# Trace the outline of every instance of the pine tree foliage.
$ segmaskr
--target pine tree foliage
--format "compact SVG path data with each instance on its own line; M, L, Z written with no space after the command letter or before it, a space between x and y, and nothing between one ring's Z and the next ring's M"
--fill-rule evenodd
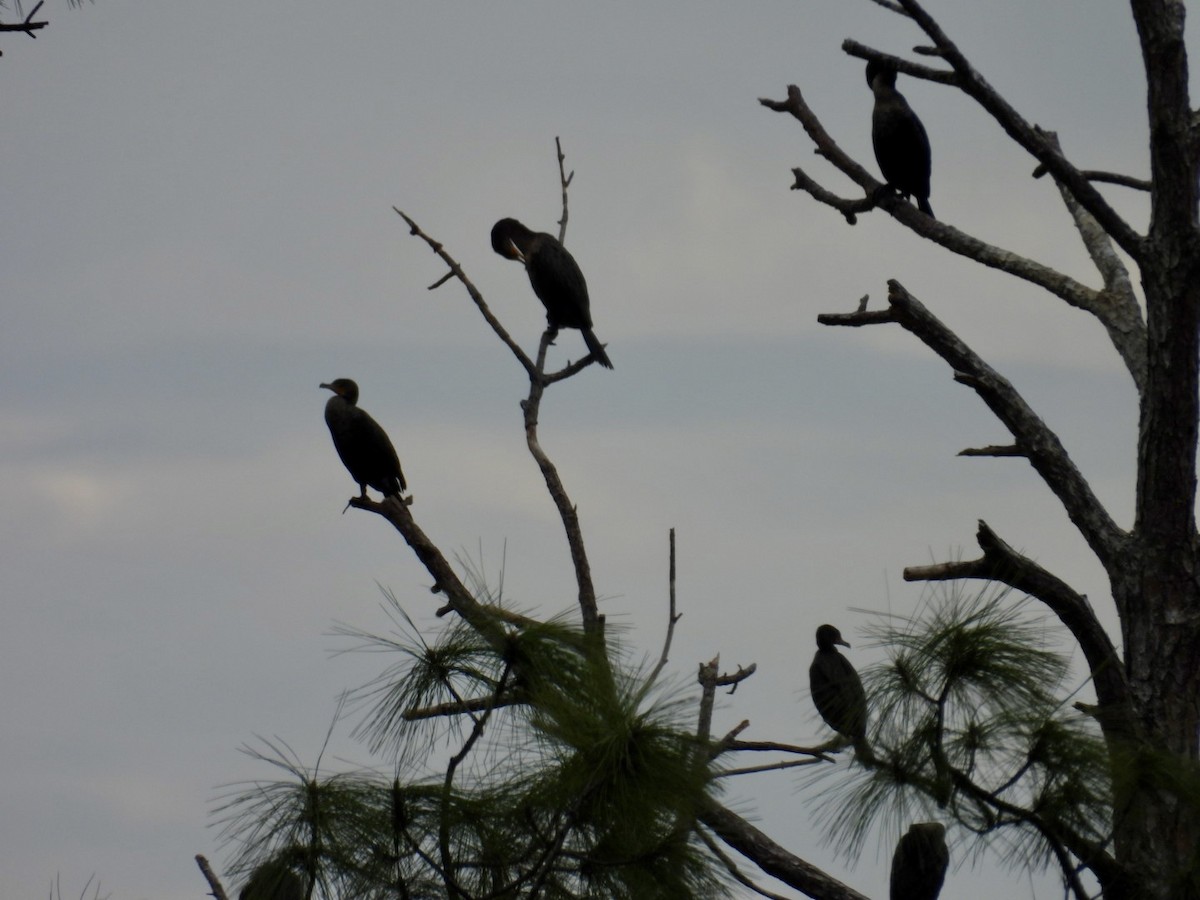
M1102 844L1110 835L1112 795L1106 749L1095 722L1066 702L1079 687L1068 682L1071 661L1050 643L1061 630L1032 612L1029 602L1006 591L969 592L953 590L933 591L914 617L881 617L868 632L889 658L861 673L872 704L872 742L878 762L874 769L850 772L825 791L824 820L830 824L829 840L850 856L858 855L872 825L884 819L896 826L923 818L950 818L976 839L975 852L999 848L1004 863L1040 870L1059 861L1064 835L1077 835Z
M624 658L617 645L598 655L577 627L558 621L539 622L508 612L505 643L498 648L480 641L471 629L451 625L427 644L392 594L385 605L400 631L381 636L340 625L338 633L354 640L356 649L394 656L381 675L349 699L361 717L356 733L395 759L400 773L390 780L374 772L360 771L321 777L305 768L286 745L274 741L247 752L285 772L285 779L235 786L218 810L225 840L238 847L231 869L244 875L271 860L281 861L314 882L319 897L448 896L451 882L460 896L641 898L718 897L726 893L725 881L692 830L698 806L711 790L707 754L699 753L689 725L695 700L657 687L635 666L613 667ZM448 728L445 715L409 717L408 712L444 703L484 703ZM410 752L416 745L440 756L455 753L447 773L426 764L428 755Z

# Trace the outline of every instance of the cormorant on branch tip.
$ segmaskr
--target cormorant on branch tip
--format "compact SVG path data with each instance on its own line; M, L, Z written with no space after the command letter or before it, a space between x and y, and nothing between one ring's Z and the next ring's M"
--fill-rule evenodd
M359 391L356 381L346 378L340 378L328 383L322 383L320 387L334 392L326 403L325 416L338 455L360 488L362 498L366 498L366 487L370 486L385 496L399 496L407 487L396 451L384 429L367 413L357 406Z

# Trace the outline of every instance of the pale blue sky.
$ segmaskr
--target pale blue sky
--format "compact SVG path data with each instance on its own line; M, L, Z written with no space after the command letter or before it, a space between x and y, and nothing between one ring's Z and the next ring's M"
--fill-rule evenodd
M1003 430L945 368L899 329L833 330L816 325L817 313L847 311L895 276L1013 380L1053 426L1119 520L1129 520L1136 416L1128 382L1098 326L1023 285L924 245L877 212L854 226L788 187L798 163L847 194L848 186L817 159L797 123L757 105L795 82L841 145L873 169L863 65L839 50L845 36L902 54L920 39L912 27L866 0L457 4L427 2L155 3L103 0L76 12L49 0L38 40L2 34L4 202L0 215L4 292L0 350L0 610L0 897L42 897L57 871L71 890L94 871L116 900L195 900L206 891L191 855L222 861L208 814L219 784L265 773L236 751L256 734L280 735L308 759L316 755L339 692L373 676L378 660L331 655L333 621L384 629L377 582L395 591L417 621L432 622L428 577L382 520L341 508L354 489L328 441L318 383L350 376L399 449L421 524L446 550L482 551L493 572L507 546L506 589L516 602L552 613L571 604L571 575L559 524L522 441L522 373L455 283L428 293L441 265L390 210L396 204L448 246L524 346L535 345L544 317L519 268L491 253L487 231L504 214L549 231L560 211L553 138L558 135L575 172L568 243L589 279L596 330L616 364L553 388L542 407L542 437L578 505L605 614L630 625L639 647L656 654L665 619L667 528L678 527L680 621L671 665L684 678L718 652L729 666L757 661L760 673L723 704L717 729L750 718L748 738L802 742L821 735L804 684L816 624L833 620L853 642L865 619L850 608L911 612L921 591L899 580L902 567L972 550L977 518L1069 580L1112 620L1103 575L1030 468L1017 460L958 460L960 448L1005 441ZM987 4L927 3L991 82L1084 166L1145 175L1144 90L1128 8L1116 0L1040 0ZM1034 164L982 113L941 87L900 79L934 143L933 205L941 219L1095 282L1052 185L1028 177ZM870 852L851 870L825 847L792 775L740 780L729 795L787 844L871 896L885 895L886 859ZM1028 895L1027 882L965 866L945 893L984 900ZM1145 202L1117 188L1105 191L1140 226ZM342 727L334 739L342 755L369 760ZM562 334L558 359L580 355L578 335ZM855 646L858 666L880 657Z

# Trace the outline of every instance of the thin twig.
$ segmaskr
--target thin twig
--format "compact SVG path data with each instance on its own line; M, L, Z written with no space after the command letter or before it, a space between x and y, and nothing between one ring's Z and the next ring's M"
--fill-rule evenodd
M560 174L562 214L558 223L560 227L558 239L564 245L569 214L568 209L568 189L574 177L574 170L568 175L564 170L565 156L562 150L560 138L556 136L555 140L558 165Z
M443 703L428 707L407 710L402 714L403 721L410 722L439 717L445 717L466 714L471 714L489 709L517 705L524 702L513 696L500 697L494 694L484 697L470 698L465 700Z
M446 252L443 245L425 233L413 219L397 207L393 207L394 211L403 218L409 226L411 234L420 238L448 265L451 275L462 283L476 306L497 335L510 349L532 378L535 374L535 369L533 363L490 310L481 293L471 282L458 262ZM447 275L431 285L430 290L435 289L450 279Z
M21 23L0 23L0 32L23 32L27 34L32 38L36 39L35 31L39 30L47 26L49 22L33 22L32 20L44 3L44 0L40 0Z
M676 557L675 530L673 526L669 531L669 600L668 623L663 646L659 661L647 680L647 686L652 685L657 679L668 662L675 626L681 615L676 613Z
M834 761L829 759L810 758L801 760L789 760L755 766L724 770L714 773L714 778L723 778L740 775L782 770Z
M1113 184L1130 188L1136 190L1148 192L1152 190L1151 180L1138 178L1122 174L1098 170L1081 170L1080 174L1089 181ZM1044 164L1040 164L1032 171L1032 178L1039 179L1048 174L1048 169Z

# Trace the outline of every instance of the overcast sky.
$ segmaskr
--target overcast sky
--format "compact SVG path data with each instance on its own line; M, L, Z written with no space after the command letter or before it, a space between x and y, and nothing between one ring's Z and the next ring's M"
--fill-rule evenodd
M628 626L637 651L657 655L666 619L667 528L678 527L680 612L671 665L683 680L718 652L727 668L756 661L759 673L720 706L716 731L750 718L746 739L806 742L825 737L804 686L817 624L838 623L860 668L883 657L861 637L868 610L911 613L922 590L901 580L903 566L974 553L978 518L1084 592L1114 622L1104 575L1028 464L955 457L960 448L1007 441L1005 432L942 364L898 328L839 330L817 325L817 314L880 304L895 277L1009 377L1056 430L1119 522L1130 522L1136 414L1131 387L1098 325L1025 285L927 246L877 211L853 226L789 187L797 164L848 196L855 190L815 157L798 123L757 104L797 83L840 145L873 170L864 66L839 50L846 36L900 54L921 40L911 25L866 0L656 3L162 2L103 0L77 11L48 0L39 39L0 34L4 112L0 436L0 898L44 897L56 872L69 896L94 872L115 900L197 900L207 891L191 856L225 861L209 816L222 783L272 774L237 751L256 735L279 736L312 762L341 692L374 676L379 659L339 655L334 622L385 630L379 584L395 591L415 620L434 628L428 576L382 519L342 507L354 490L323 425L321 381L350 376L399 449L421 526L447 551L480 556L514 603L551 615L573 605L572 576L560 525L522 440L523 373L455 283L427 292L444 268L391 211L398 205L447 246L519 341L532 351L545 319L521 269L491 252L487 231L503 215L549 231L560 214L555 135L574 171L568 244L589 279L595 328L615 364L553 387L542 405L541 436L578 506L605 615ZM1144 85L1128 6L1116 0L1024 0L987 4L929 0L928 6L986 77L1035 123L1054 129L1077 164L1146 176ZM925 122L934 150L932 206L944 221L1097 283L1053 187L985 114L945 88L901 78L900 87ZM730 802L783 842L870 896L885 897L891 832L852 866L821 844L812 801L792 774L745 778L727 789ZM1007 875L958 855L946 898L1055 897L1054 882ZM369 763L348 722L333 735L339 755ZM1105 193L1142 228L1145 201L1113 187ZM551 354L560 363L583 354L578 334L564 331Z

